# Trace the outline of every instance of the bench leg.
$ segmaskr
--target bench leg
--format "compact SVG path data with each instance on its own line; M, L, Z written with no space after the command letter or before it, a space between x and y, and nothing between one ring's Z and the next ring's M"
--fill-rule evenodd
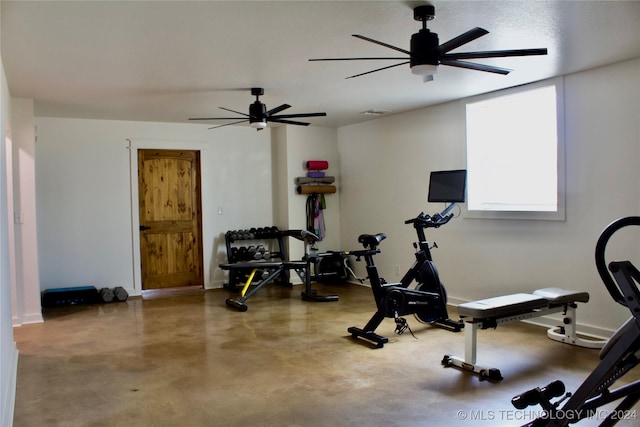
M318 295L316 290L312 289L311 280L310 267L308 262L306 268L295 269L295 271L303 282L305 286L305 290L301 292L301 297L304 301L319 302L323 302L338 301L339 299L338 295Z
M481 325L481 323L475 322L466 322L464 327L465 335L465 358L463 359L459 357L450 355L445 355L442 361L443 366L452 366L478 374L481 379L487 379L497 381L499 381L503 379L499 369L481 366L476 364L477 348L477 332Z
M273 279L281 273L285 269L281 267L270 273L267 277L263 279L252 289L247 292L246 291L250 284L253 277L253 273L250 278L243 290L243 295L239 298L235 299L233 298L229 298L225 301L228 306L235 308L240 311L246 311L247 307L244 303L254 294ZM255 270L252 272L255 273Z
M471 323L466 325L465 330L465 362L469 364L475 365L477 356L477 331L479 327L479 323Z
M547 330L547 334L548 338L560 342L587 348L601 349L608 340L595 338L591 339L577 336L576 326L577 322L576 316L577 312L576 307L572 305L569 305L565 313L563 321L563 326L554 327Z

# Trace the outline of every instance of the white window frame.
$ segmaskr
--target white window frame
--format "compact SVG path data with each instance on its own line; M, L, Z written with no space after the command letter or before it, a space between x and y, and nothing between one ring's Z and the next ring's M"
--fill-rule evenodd
M564 115L564 96L563 77L551 79L498 91L465 99L462 103L463 113L466 122L466 108L467 104L527 91L549 86L555 86L556 90L557 158L557 211L512 211L490 210L469 210L467 204L463 204L463 215L467 218L496 219L554 220L559 221L565 221L565 160ZM473 174L471 170L467 179L473 179ZM465 126L465 141L466 139L466 124ZM466 189L469 191L469 184Z

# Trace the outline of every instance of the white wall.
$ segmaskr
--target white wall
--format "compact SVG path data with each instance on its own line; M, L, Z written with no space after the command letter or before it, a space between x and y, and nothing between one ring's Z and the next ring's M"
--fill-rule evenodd
M10 97L2 63L0 59L0 210L0 426L11 426L13 421L18 353L13 337L12 324L12 288L10 257L12 246L9 236L10 215L7 184L12 181L7 179L8 163L11 157L8 152L5 138L8 132Z
M12 206L15 249L15 256L13 262L15 274L15 289L14 326L32 323L38 323L43 321L40 302L39 270L37 251L37 239L35 177L35 151L34 104L32 99L11 98L11 120L12 166L13 206Z
M441 246L432 253L452 303L515 292L529 292L538 288L552 286L589 291L592 302L580 307L578 322L591 332L606 334L615 329L629 316L628 310L614 303L596 273L593 257L596 240L604 227L618 217L640 214L640 124L640 59L565 76L566 188L566 221L525 221L458 218L442 228L428 232L428 237ZM462 102L454 102L341 128L337 131L341 165L341 211L342 243L345 248L356 247L358 234L384 232L389 236L381 246L382 253L375 258L382 274L389 281L399 280L394 267L399 264L403 273L412 264L415 232L403 222L423 211L434 214L444 206L426 204L429 171L466 167L464 111ZM622 256L632 259L640 254L638 244L621 247Z
M275 224L281 229L306 229L306 203L307 195L298 195L295 190L295 178L305 176L304 162L310 160L328 160L329 168L326 172L327 176L336 176L336 185L339 186L339 173L340 167L337 148L337 132L335 128L282 126L272 130L273 144L272 160L274 171L273 199ZM326 228L326 234L323 240L316 245L320 252L340 249L340 198L338 193L325 195L327 207L323 212ZM304 246L290 238L288 250L290 259L300 259L304 254ZM292 274L291 279L293 283L301 283L300 279Z
M280 147L278 151L280 162L278 169L281 177L274 191L281 193L280 204L287 200L287 222L286 227L290 229L306 229L306 195L300 195L295 192L295 178L305 176L307 171L304 167L304 163L309 160L328 160L329 167L325 172L328 176L336 177L335 185L339 188L340 176L340 167L337 146L337 130L333 128L317 127L303 127L287 126L278 129L278 135L274 146ZM322 251L339 249L341 240L340 231L340 198L338 193L325 195L327 207L323 212L326 226L326 236L317 246ZM295 255L291 253L292 258L297 258L302 252L298 251ZM275 210L282 211L278 205Z
M223 235L227 230L272 224L271 151L269 134L246 127L226 127L209 132L206 125L132 122L51 118L36 118L38 139L36 159L39 257L41 289L60 287L92 285L98 287L123 285L132 295L140 292L139 273L137 238L137 183L135 173L137 148L176 148L201 150L202 178L202 207L205 287L221 287L226 276L216 265L227 260ZM218 215L218 208L222 208L223 215ZM134 147L131 157L129 143Z

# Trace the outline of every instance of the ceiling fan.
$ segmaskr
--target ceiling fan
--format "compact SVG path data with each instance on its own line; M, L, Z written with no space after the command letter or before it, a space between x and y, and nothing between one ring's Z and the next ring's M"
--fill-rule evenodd
M449 52L490 32L480 27L474 28L440 45L438 35L427 29L427 22L435 18L435 7L428 4L414 7L414 19L422 22L422 29L411 37L410 51L360 35L353 34L354 37L401 52L410 56L406 57L365 57L343 58L322 58L308 59L310 61L363 60L405 60L403 62L347 77L352 78L403 65L410 64L412 73L423 76L425 82L433 80L433 75L437 73L439 64L506 75L512 70L504 68L464 61L466 59L539 55L547 55L547 48L485 51L454 53Z
M251 127L261 130L267 127L267 122L271 122L295 125L308 126L307 122L287 120L293 118L326 116L326 112L314 113L286 114L276 115L277 113L292 107L288 104L284 104L267 111L265 103L260 102L259 97L264 95L264 88L251 88L251 94L257 98L249 107L249 114L248 114L222 107L218 108L235 113L246 117L234 122L212 127L208 129L213 129L221 127L245 122L249 122ZM208 118L189 118L189 120L235 120L241 117L210 117Z

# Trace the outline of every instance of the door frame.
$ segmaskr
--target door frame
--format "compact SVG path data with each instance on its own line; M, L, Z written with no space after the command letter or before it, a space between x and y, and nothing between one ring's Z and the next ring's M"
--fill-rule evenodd
M140 227L138 179L138 149L147 149L188 150L200 152L200 185L202 225L202 233L201 237L202 243L202 265L204 277L204 288L208 289L211 282L211 251L206 244L206 239L209 235L206 218L210 210L209 199L202 196L211 193L207 171L210 170L206 153L208 146L206 142L202 141L186 140L136 139L127 139L129 152L131 221L133 288L132 296L138 296L142 295L141 251L139 225Z

